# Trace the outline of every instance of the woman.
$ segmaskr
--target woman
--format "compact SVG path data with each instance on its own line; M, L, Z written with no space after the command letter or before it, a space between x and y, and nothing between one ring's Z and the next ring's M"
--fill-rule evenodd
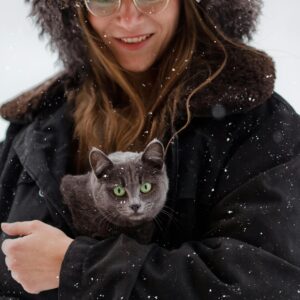
M195 0L51 1L32 1L32 13L43 32L51 35L53 45L57 48L66 68L62 73L2 106L1 115L11 122L1 149L0 221L12 224L2 224L0 267L0 295L22 299L275 299L299 299L300 295L300 224L299 183L300 119L291 106L273 91L275 75L272 59L264 53L246 45L245 41L251 38L261 6L260 0L220 0ZM155 136L161 139L166 147L166 160L170 186L167 202L170 215L159 215L160 227L156 228L150 244L142 245L124 234L100 240L78 235L72 225L69 210L62 204L59 183L65 173L79 174L88 171L87 153L93 145L108 153L119 150L141 151Z

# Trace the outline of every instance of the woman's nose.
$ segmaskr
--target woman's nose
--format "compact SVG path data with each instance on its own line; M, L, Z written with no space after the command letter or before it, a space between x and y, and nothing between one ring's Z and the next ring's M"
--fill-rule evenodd
M122 0L120 8L118 12L118 16L122 22L123 21L129 23L133 21L140 16L141 12L137 9L132 0Z

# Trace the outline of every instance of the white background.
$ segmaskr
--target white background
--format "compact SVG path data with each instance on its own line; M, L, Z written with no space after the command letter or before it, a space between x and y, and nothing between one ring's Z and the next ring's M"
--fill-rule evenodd
M5 102L11 98L41 82L61 69L61 65L57 61L57 54L51 52L45 40L39 40L38 35L38 31L34 26L32 20L26 16L29 14L29 5L25 4L23 0L11 0L1 2L0 14L0 104ZM260 19L258 30L251 44L258 48L267 52L274 60L276 64L277 74L277 79L275 89L281 95L300 113L300 103L298 100L298 87L300 83L298 72L300 68L300 4L299 0L265 0L265 4L263 10L263 14ZM8 123L0 118L0 141L4 138Z

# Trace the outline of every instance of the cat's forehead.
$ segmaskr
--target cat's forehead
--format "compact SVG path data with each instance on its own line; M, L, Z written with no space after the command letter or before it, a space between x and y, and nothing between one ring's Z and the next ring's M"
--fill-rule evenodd
M113 154L109 155L110 160L113 162L113 166L112 173L118 176L126 176L126 174L131 173L137 174L137 175L143 172L143 169L141 161L141 154L137 153L129 152L114 152Z
M135 179L136 180L146 176L153 176L157 175L158 172L159 174L159 170L150 167L142 163L141 159L137 157L133 157L131 158L127 158L127 160L116 160L111 159L113 163L113 169L112 167L108 173L109 173L109 177L110 179L123 178L126 180L124 181Z
M130 161L130 160L126 162L117 162L119 163L114 162L113 167L111 170L111 175L120 176L128 176L128 174L130 174L138 176L144 174L152 173L151 170L142 164L141 161Z
M119 152L115 152L108 155L108 158L115 164L123 164L121 163L127 164L129 163L134 164L138 163L141 161L142 153L130 152L125 152L117 151Z

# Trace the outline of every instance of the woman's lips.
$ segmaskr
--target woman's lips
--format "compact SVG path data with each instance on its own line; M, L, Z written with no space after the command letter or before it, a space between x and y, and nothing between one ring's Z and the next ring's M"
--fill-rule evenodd
M115 38L116 41L118 46L127 50L131 50L132 51L140 49L147 45L147 44L151 38L154 34L150 34L146 39L140 42L132 43L127 43L121 40L122 39ZM132 36L131 38L133 38Z

